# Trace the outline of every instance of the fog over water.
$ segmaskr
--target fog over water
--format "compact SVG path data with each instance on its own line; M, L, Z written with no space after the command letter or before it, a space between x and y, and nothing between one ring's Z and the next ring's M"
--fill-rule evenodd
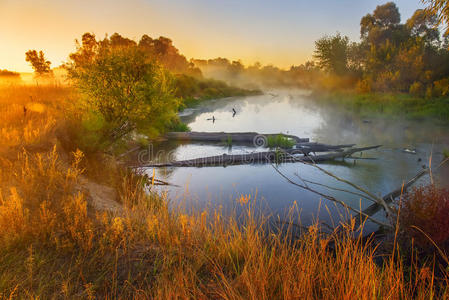
M309 138L314 142L334 144L356 144L360 146L383 145L381 148L364 152L363 157L377 158L373 160L359 160L347 159L319 165L338 176L364 187L377 195L383 195L397 188L406 180L410 179L427 165L431 154L434 167L443 159L442 149L449 148L448 128L425 122L413 122L397 119L391 120L371 118L365 118L342 111L335 107L328 107L316 103L303 91L276 91L264 95L221 99L208 101L193 109L187 109L180 114L183 121L187 123L193 131L216 132L242 132L249 131L261 133L286 133ZM236 199L242 194L256 195L269 214L284 216L287 209L296 202L300 211L302 224L310 224L316 217L327 222L332 222L332 218L338 218L338 210L332 202L322 199L317 195L294 186L281 177L270 164L253 164L248 165L193 168L164 168L156 170L157 176L180 187L163 187L173 203L194 203L201 206L206 204L213 205L234 206ZM245 153L267 150L243 145L227 146L223 144L165 142L154 146L154 151L163 151L170 154L171 159L181 160L215 155ZM281 172L298 182L304 179L339 188L350 188L312 167L298 163L286 163L278 166ZM368 206L372 203L354 195L338 191L329 190L323 187L310 185L317 190L333 196L356 208ZM436 179L441 185L449 186L449 167L444 167L434 174ZM416 154L405 153L404 149L416 150ZM425 183L429 178L422 178L417 184ZM233 107L237 112L234 118L232 112ZM381 212L376 217L383 218ZM148 173L152 174L153 170L149 168ZM209 120L213 115L215 122Z

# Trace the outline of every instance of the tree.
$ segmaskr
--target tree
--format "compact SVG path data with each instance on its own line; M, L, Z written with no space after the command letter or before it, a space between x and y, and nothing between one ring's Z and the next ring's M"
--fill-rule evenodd
M201 72L191 64L187 60L184 56L180 54L178 49L174 46L172 40L168 38L162 36L157 39L153 39L147 35L143 35L139 43L139 47L144 51L150 56L162 64L166 68L175 73L180 73L184 74L197 75L201 76Z
M395 3L393 2L389 2L385 4L377 6L373 13L374 20L376 25L385 28L391 27L399 24L400 22L400 14L398 9Z
M174 80L170 73L152 59L134 43L120 41L116 35L113 42L107 38L102 41L98 42L89 34L84 34L82 44L78 48L76 52L70 55L71 60L67 67L71 79L84 96L86 107L90 113L96 115L104 121L103 132L104 140L115 142L134 130L153 136L164 130L167 124L176 118L176 114L179 104L178 100L174 95Z
M51 63L51 62L45 59L43 51L30 50L25 53L26 58L25 58L28 63L29 61L34 70L36 74L40 76L53 73L52 72L50 67Z
M86 66L92 63L98 50L99 44L96 39L95 35L90 33L86 33L82 35L81 43L77 40L75 40L77 48L76 52L69 55L71 62L71 68L73 69Z
M423 3L428 5L426 9L428 13L432 15L437 16L438 20L439 25L444 25L446 29L445 34L446 36L449 35L449 0L422 0Z
M335 36L326 36L320 39L315 42L315 47L314 58L318 60L318 65L320 68L337 75L344 75L348 70L348 60L349 40L347 36L342 37L338 32Z
M440 41L440 34L438 28L438 21L435 15L428 14L423 9L417 9L411 18L407 20L406 25L410 32L412 36L416 37L423 38L428 45L438 45Z
M404 26L400 24L400 15L397 6L392 2L385 3L387 4L377 6L372 14L368 14L362 18L360 23L361 29L360 31L362 40L368 46L367 49L372 46L378 46L388 40L393 44L399 44L406 39L407 34Z

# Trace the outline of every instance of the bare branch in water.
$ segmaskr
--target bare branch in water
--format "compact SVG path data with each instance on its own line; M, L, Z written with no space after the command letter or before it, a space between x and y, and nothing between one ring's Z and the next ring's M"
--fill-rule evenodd
M392 228L392 226L388 224L376 220L370 216L365 214L360 210L355 209L348 205L344 202L332 196L324 194L309 187L305 185L302 185L294 181L281 172L273 163L272 167L285 179L290 183L303 189L307 190L316 194L328 200L332 201L341 205L348 210L352 211L377 224L388 228Z

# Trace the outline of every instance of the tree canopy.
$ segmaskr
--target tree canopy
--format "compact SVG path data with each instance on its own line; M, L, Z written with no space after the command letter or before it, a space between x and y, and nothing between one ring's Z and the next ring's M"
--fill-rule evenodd
M447 0L422 0L422 2L428 5L427 10L428 13L437 17L438 23L444 26L445 26L445 35L449 35L449 1Z
M174 95L174 80L171 74L137 45L134 41L114 35L98 42L93 34L84 34L76 52L70 55L70 61L67 67L70 77L85 97L85 105L95 118L100 118L106 137L111 140L116 140L135 130L153 136L164 130L170 120L175 119L179 103L178 99Z
M361 42L357 43L351 43L348 38L338 33L333 36L326 36L315 42L315 58L319 67L327 72L341 77L352 78L349 82L358 82L359 91L388 91L409 92L430 97L448 94L446 89L442 88L449 78L449 52L447 48L447 38L442 39L438 26L438 18L424 10L419 9L402 25L399 10L392 1L385 4L377 6L373 12L366 15L360 21Z
M338 75L342 75L346 73L348 69L349 38L345 36L343 37L338 33L334 36L326 36L320 39L315 42L315 51L314 58L318 60L318 66L321 68L334 73Z
M29 62L33 68L36 74L40 75L51 74L51 67L50 69L51 62L47 60L46 59L44 55L43 51L30 50L25 53L26 58L25 58L27 62Z

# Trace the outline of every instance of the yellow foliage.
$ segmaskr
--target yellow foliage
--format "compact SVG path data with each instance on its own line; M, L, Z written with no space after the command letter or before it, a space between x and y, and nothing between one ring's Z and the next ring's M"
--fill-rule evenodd
M0 193L0 237L4 242L12 239L24 234L27 229L27 224L28 220L29 212L24 206L24 202L22 198L15 187L10 188L10 196L5 199L4 200Z
M65 229L71 238L76 244L77 246L86 251L91 249L94 236L94 232L92 220L88 217L87 208L87 203L85 199L83 194L79 193L76 195L68 198L63 208L65 217Z
M238 201L242 206L246 204L250 201L251 197L251 195L250 194L246 195L241 194L243 195L239 196L241 197L237 199L237 203Z

